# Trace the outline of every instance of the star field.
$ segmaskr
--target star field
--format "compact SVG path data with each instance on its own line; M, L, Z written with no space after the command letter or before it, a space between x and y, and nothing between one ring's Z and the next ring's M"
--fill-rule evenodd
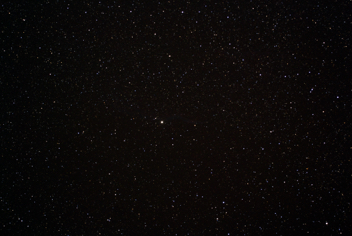
M1 205L0 235L304 235L351 235L352 159L351 127L352 109L351 64L352 5L350 1L311 2L281 1L222 1L164 1L95 2L48 1L21 4L9 2L1 4L1 70L0 79L1 117L0 121L1 179L0 201Z

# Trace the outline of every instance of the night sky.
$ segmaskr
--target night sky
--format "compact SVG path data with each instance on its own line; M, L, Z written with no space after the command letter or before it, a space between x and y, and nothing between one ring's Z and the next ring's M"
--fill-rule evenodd
M352 51L352 2L345 0L320 2L308 1L170 1L120 1L36 1L19 4L15 1L1 4L0 119L0 177L0 235L306 235L352 235L352 125Z

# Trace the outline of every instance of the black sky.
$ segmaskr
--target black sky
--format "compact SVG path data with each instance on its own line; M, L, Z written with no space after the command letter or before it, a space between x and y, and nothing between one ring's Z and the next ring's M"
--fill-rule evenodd
M351 41L352 6L350 1L334 1L315 3L307 1L205 1L189 2L183 1L147 2L138 1L99 3L84 1L43 1L21 4L10 2L1 4L1 70L0 78L1 118L0 122L1 154L1 220L0 235L277 235L351 235L351 132Z

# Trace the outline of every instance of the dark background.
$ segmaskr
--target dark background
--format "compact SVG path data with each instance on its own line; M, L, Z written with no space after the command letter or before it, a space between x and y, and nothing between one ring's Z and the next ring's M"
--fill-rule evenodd
M119 1L99 3L87 1L44 1L22 4L4 2L1 6L1 69L0 80L1 116L0 120L1 184L0 188L1 218L0 235L273 235L347 235L351 234L351 96L351 36L352 4L347 0L315 3L310 1L203 1L196 2L174 1L161 2Z

